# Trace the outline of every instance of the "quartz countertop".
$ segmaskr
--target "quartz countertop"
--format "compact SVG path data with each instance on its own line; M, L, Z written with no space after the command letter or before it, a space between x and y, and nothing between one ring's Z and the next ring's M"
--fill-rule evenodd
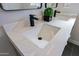
M17 22L18 22L20 21L16 21L15 23L11 23L3 25L3 26L5 30L5 31L10 39L10 40L15 47L21 55L28 56L61 56L65 46L66 46L68 39L70 36L71 31L74 25L76 18L71 18L67 21L61 20L62 19L57 19L53 18L52 21L48 22L40 21L35 22L37 23L35 26L35 27L30 27L27 23L27 28L25 28L25 25L21 25L22 24L21 22L20 25L22 26L20 27L16 26L15 28L19 27L18 28L20 29L9 29L9 28L14 26ZM23 32L27 30L28 32L28 30L33 28L34 29L37 25L37 24L41 24L39 23L47 23L61 28L62 29L64 30L59 34L61 35L57 37L59 38L53 42L50 42L48 46L47 44L47 47L43 48L39 48L30 41L20 34ZM24 20L23 18L22 20L20 20L22 22L23 19ZM23 22L24 23L24 21Z

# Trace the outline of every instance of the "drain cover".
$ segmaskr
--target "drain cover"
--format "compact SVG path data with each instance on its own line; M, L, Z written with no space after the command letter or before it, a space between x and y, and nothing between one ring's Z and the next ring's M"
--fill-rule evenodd
M38 40L42 40L42 37L38 37Z

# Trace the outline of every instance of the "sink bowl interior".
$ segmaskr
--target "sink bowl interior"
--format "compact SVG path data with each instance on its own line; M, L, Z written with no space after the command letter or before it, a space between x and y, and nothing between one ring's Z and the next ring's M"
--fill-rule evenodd
M56 34L59 30L60 28L53 26L45 24L44 24L41 29L38 35L38 37L40 37L45 40L49 41L52 40L52 39Z
M31 30L27 31L22 34L25 38L29 40L38 47L41 48L45 48L49 42L50 41L55 38L53 37L56 36L57 32L58 33L60 29L61 28L50 25L46 24L41 24L39 25L36 27L35 27ZM39 39L40 39L40 40L39 41Z

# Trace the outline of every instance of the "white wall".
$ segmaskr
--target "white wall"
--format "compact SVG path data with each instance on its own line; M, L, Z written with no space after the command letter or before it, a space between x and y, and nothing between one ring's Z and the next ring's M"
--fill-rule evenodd
M79 12L79 3L59 3L59 5L58 10L62 10L60 11L67 13L71 13L78 14Z

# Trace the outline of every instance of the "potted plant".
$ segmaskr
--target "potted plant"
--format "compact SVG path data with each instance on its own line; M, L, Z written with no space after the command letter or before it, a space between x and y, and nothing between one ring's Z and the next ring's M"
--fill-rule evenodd
M48 21L48 22L52 20L53 13L53 9L51 8L46 8L44 11L44 21Z

